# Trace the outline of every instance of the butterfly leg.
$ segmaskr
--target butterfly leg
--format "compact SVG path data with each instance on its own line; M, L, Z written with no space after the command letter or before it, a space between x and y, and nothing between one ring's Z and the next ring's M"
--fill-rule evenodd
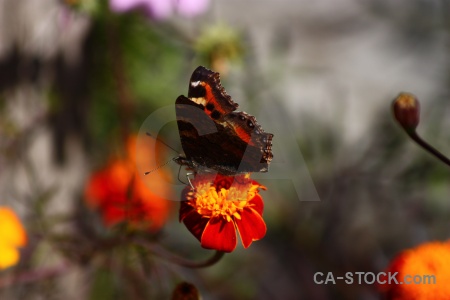
M188 173L187 172L186 177L188 181L190 186L191 186L192 190L196 190L195 189L193 185L189 176L192 175L194 175L194 173Z
M192 190L194 190L194 188L193 184L192 184L189 176L192 175L194 175L194 173L186 173L186 177L190 186L191 186ZM188 184L186 183L182 180L181 180L180 176L181 166L182 168L181 164L178 172L178 181L186 185Z
M183 184L188 185L183 181L182 181L180 177L181 169L182 165L180 165L178 172L178 176L177 174L178 181L182 183Z

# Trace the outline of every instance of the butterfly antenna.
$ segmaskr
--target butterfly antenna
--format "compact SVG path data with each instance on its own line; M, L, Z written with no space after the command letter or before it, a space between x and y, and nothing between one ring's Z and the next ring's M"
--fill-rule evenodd
M170 160L158 166L150 171L144 173L144 175L147 175L163 167L169 163L173 161L173 159Z
M170 149L174 151L178 154L179 154L179 151L178 151L166 143L158 137L155 138L151 133L147 132L146 131L146 135L155 139L159 142L161 143Z

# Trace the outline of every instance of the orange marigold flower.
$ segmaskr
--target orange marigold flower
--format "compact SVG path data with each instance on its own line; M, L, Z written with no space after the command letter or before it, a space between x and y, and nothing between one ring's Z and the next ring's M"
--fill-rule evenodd
M396 277L399 282L404 280L406 275L411 276L409 280L412 284L396 284L393 282L380 285L380 289L386 296L387 300L426 300L430 299L437 300L446 300L450 299L450 242L430 242L402 252L393 260L385 272L398 273ZM429 283L423 280L427 275L435 276L435 282L431 279ZM412 280L416 276L421 276L422 283L415 284Z
M14 211L8 208L4 207L0 207L0 270L10 267L18 263L20 256L18 248L25 246L27 239L26 233L20 221Z
M234 250L237 244L236 229L239 233L244 248L249 247L251 243L264 237L266 233L266 225L262 217L264 203L259 193L259 189L267 189L252 179L247 175L230 176L201 174L196 176L192 182L195 190L188 186L183 190L180 211L180 221L184 222L189 231L200 241L203 248L214 249L225 252L230 252Z
M142 160L142 155L144 152L148 156L155 152L150 149L141 149L136 152L136 138L130 138L127 147L127 157L124 159L111 159L106 166L92 175L85 188L85 198L88 204L93 207L98 208L102 215L104 222L107 226L112 226L122 222L126 222L134 228L148 228L153 231L160 229L167 219L171 205L170 201L166 200L170 197L171 190L165 181L160 179L161 177L153 177L150 175L144 178L138 172L136 165L136 160ZM147 184L149 180L153 181L151 185Z

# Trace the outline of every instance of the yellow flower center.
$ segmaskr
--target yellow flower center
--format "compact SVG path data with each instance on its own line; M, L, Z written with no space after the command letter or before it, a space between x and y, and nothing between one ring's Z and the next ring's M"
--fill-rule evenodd
M258 192L259 185L254 185L249 182L243 183L239 183L235 181L229 189L221 188L219 192L211 183L201 183L196 186L196 190L189 192L188 197L190 201L190 205L194 207L199 214L205 217L210 218L220 216L229 222L232 221L232 216L240 220L242 210L246 207L253 206L253 204L249 204L249 202Z

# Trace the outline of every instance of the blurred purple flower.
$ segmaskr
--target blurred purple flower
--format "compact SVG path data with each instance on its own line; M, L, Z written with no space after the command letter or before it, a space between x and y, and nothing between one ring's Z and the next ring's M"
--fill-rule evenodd
M207 10L209 2L209 0L175 0L177 12L181 15L188 17L192 17L203 13Z
M193 17L206 11L210 0L109 0L111 10L118 13L122 13L137 9L141 9L150 18L159 20L167 18L175 11L181 15L188 17Z

